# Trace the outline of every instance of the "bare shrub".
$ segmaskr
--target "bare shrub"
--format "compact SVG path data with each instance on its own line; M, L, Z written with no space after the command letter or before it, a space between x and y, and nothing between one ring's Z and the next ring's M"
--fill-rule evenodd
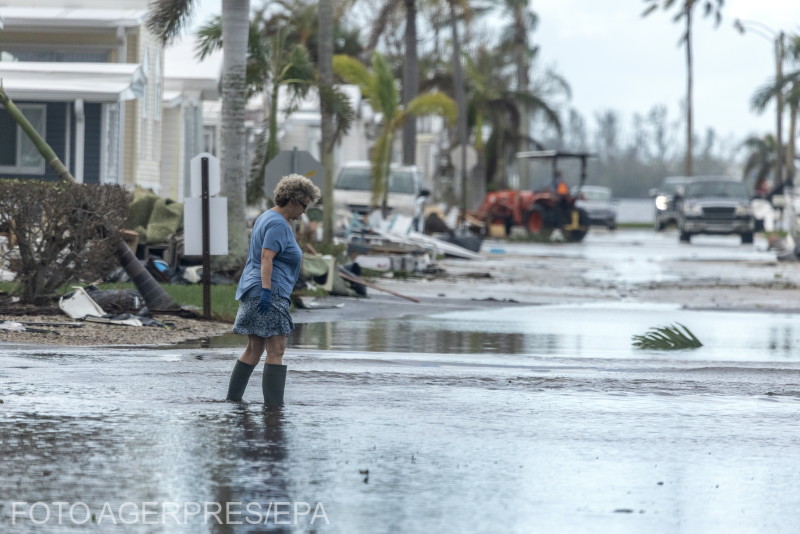
M123 187L115 185L90 185L61 182L54 183L37 181L0 180L0 227L10 233L17 246L8 253L8 265L17 274L15 291L24 303L39 304L54 296L56 289L64 284L96 280L109 272L117 263L114 247L120 229L127 217L128 195Z

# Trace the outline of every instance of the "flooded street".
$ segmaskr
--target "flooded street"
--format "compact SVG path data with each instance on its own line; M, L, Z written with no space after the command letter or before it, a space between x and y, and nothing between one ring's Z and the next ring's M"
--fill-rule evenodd
M768 303L797 280L797 265L777 262L762 242L742 247L736 238L698 238L690 245L679 245L676 234L643 231L594 232L580 245L486 242L484 262L446 262L449 273L492 272L492 284L474 276L427 282L388 280L380 284L427 300L403 316L320 321L337 310L298 313L298 327L289 340L286 407L264 412L257 369L241 405L222 401L233 361L241 354L242 339L234 336L164 348L107 348L0 346L0 529L4 532L291 532L726 533L795 533L800 519L800 328L792 301L764 312L758 299ZM653 327L677 322L687 325L705 345L699 349L665 352L634 349L630 338ZM457 308L435 307L436 299L457 295L464 300ZM376 295L369 300L390 308L398 299ZM469 305L470 299L496 299L492 307ZM756 291L748 306L737 306L745 291ZM499 264L513 264L516 278L502 273Z

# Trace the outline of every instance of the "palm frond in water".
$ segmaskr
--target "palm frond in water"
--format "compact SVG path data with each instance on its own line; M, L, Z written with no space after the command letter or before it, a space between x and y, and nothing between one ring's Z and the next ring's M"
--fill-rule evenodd
M635 335L632 337L634 347L650 350L672 350L701 347L702 343L697 338L689 329L680 323L673 325L651 328L645 335Z

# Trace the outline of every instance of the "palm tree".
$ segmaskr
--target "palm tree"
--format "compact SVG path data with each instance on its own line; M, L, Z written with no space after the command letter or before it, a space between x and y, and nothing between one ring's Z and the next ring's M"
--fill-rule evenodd
M402 78L402 104L405 106L419 94L419 61L417 47L417 0L404 0L400 2L393 0L385 0L377 10L377 14L372 24L369 38L364 53L369 57L374 51L382 34L387 30L394 15L403 7L405 14L404 51ZM416 121L410 120L404 123L402 138L403 156L402 160L404 165L414 165L416 161Z
M405 47L405 56L402 87L402 105L407 106L419 94L419 63L417 49L417 36L416 19L417 13L416 0L404 0L406 16ZM407 120L403 125L402 136L403 144L403 165L416 165L416 120Z
M311 86L315 83L316 73L306 48L299 44L290 45L287 41L287 30L284 26L274 29L261 10L252 20L249 28L247 69L246 73L248 96L263 92L269 95L268 102L269 110L267 122L258 139L247 188L247 201L254 204L264 196L263 180L265 167L279 152L277 123L281 87L287 87L290 101L287 111L291 112L299 100L306 96ZM198 30L197 56L202 59L223 47L221 17L214 17Z
M222 123L221 158L222 188L228 202L228 234L229 253L227 257L219 257L216 262L218 267L225 269L238 268L243 261L247 250L246 223L246 148L245 107L247 94L246 71L247 47L250 5L249 0L222 0L222 32L226 37L223 46L222 92ZM180 34L189 20L195 0L161 0L152 2L147 26L164 44L168 44Z
M702 4L704 16L713 15L715 19L715 27L721 22L721 10L725 0L678 0L679 12L673 18L674 22L684 21L685 30L680 42L685 43L686 53L687 83L686 106L686 141L685 176L693 176L693 68L692 45L692 29L694 9ZM676 4L676 0L645 0L649 5L641 15L645 17L661 6L663 10L667 10Z
M743 142L743 147L749 151L743 169L743 180L747 181L753 177L753 192L758 195L763 194L766 190L766 185L768 177L776 170L776 140L775 136L771 134L767 134L762 138L751 136Z
M323 238L325 243L333 243L333 163L333 153L334 143L332 98L334 81L333 76L333 9L331 0L319 0L318 11L318 65L320 94L321 132L320 151L325 175L324 179L325 187L323 193Z
M778 86L774 81L759 88L753 95L751 99L751 108L760 113L764 112L770 103L777 100L778 93L781 93L783 104L789 107L790 113L789 135L785 149L786 153L782 165L787 169L786 181L792 183L795 172L795 168L793 163L795 152L795 140L797 133L797 124L798 108L800 104L800 70L783 77ZM776 142L773 142L773 148L777 148Z
M561 133L561 122L557 112L542 98L536 93L512 88L514 84L508 80L508 70L503 63L503 56L482 46L470 56L465 54L466 74L470 91L468 96L471 124L474 139L473 144L480 158L484 159L487 183L492 183L500 189L508 185L506 171L510 156L517 152L520 144L533 141L524 131L522 126L525 108L537 113L552 127ZM487 143L483 138L485 126L490 126L490 134Z
M787 180L793 184L796 171L795 163L797 151L796 150L796 140L798 132L798 116L800 113L800 70L796 70L784 76L789 85L785 100L789 108L790 113L789 136L787 147ZM800 35L795 35L789 38L789 46L787 47L788 57L793 61L795 66L800 65Z
M516 89L522 94L528 93L530 81L530 66L537 52L537 48L530 45L528 36L535 30L538 23L538 17L529 7L529 0L504 0L498 5L510 20L509 26L502 33L503 37L499 46L501 50L508 49L512 55L516 73ZM531 140L529 133L529 110L526 103L520 102L519 140L527 150ZM520 169L521 183L529 183L528 166L523 165ZM520 149L520 143L515 141L514 146L515 151Z
M323 192L323 206L329 205L325 192L332 189L332 152L334 144L348 131L356 115L347 96L337 88L323 83L324 71L319 60L319 50L312 45L325 34L333 27L333 34L340 35L343 49L359 50L357 38L340 24L342 14L333 13L333 22L324 22L321 33L314 23L319 13L317 4L280 0L275 3L281 10L268 12L267 7L257 10L250 25L248 44L247 78L248 96L266 91L269 95L269 111L267 123L258 139L247 189L248 202L255 202L264 197L263 180L265 166L279 151L277 122L281 87L287 87L290 101L284 112L291 113L302 98L306 97L312 87L317 86L323 116L321 150L323 167L327 169L325 161L326 155L331 158ZM213 19L198 31L199 41L197 50L200 59L220 48L223 44L220 18ZM324 242L330 242L333 234L332 207L323 211ZM320 65L318 78L313 59ZM330 124L325 117L326 112L331 114Z
M456 119L457 111L455 103L445 93L435 92L419 95L403 107L397 90L396 81L386 60L380 53L373 52L371 71L356 59L348 56L336 55L333 59L333 71L346 82L358 85L364 96L376 112L383 114L381 128L372 151L372 165L373 185L372 208L376 208L380 205L386 215L388 195L387 179L391 160L391 152L394 135L410 117L436 114L442 116L450 123Z
M458 28L458 18L457 6L461 7L463 12L467 12L465 5L465 0L448 0L452 38L453 84L456 105L458 112L458 119L456 131L456 141L460 147L458 167L462 175L456 179L460 179L461 207L462 216L466 216L467 208L473 203L469 201L471 191L468 186L466 163L466 149L468 140L467 127L467 111L463 72L461 43Z

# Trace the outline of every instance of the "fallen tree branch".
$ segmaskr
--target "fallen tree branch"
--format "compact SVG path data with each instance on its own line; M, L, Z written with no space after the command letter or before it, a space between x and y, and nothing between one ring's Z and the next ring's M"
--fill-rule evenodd
M369 287L413 302L417 303L421 302L418 299L398 293L388 289L377 286L366 281L342 267L338 268L340 275L343 279Z

